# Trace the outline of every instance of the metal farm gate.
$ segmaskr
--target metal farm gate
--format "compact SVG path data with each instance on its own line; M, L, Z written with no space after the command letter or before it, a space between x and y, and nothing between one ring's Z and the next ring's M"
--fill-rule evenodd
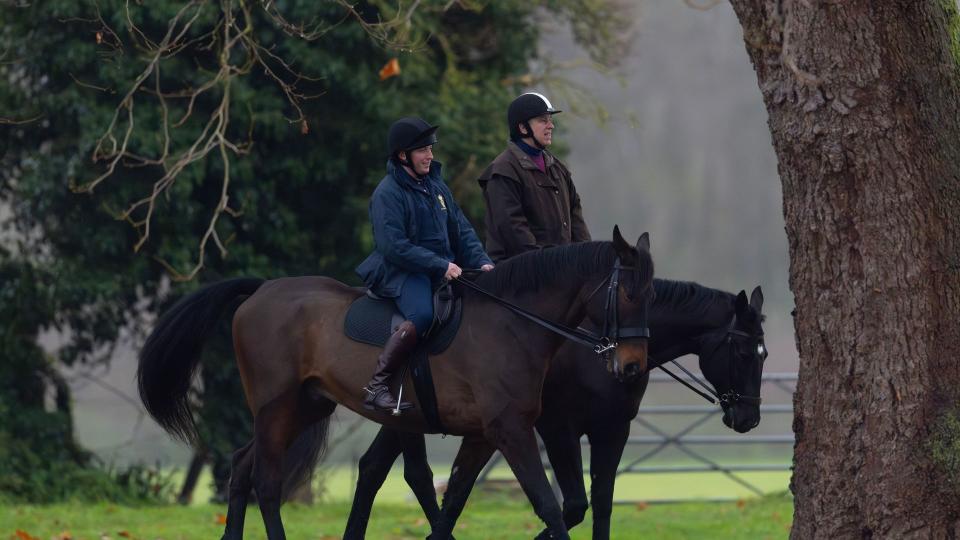
M761 445L773 445L785 447L778 455L789 455L794 439L790 426L792 419L792 397L795 390L797 373L765 373L762 378L761 424L755 430L762 433L697 435L693 432L710 422L721 425L722 412L719 407L705 402L663 372L651 373L647 394L634 421L633 431L640 431L645 434L630 436L617 474L619 479L627 475L652 475L668 473L713 473L722 475L756 495L763 495L762 489L745 477L743 473L771 471L790 471L791 463L788 458L772 462L758 463L737 462L719 455L721 448L747 449ZM655 387L670 385L671 395L688 395L684 404L658 404L650 397L657 394ZM498 452L480 475L478 482L492 481L488 478L495 467L505 465ZM657 464L657 459L668 452L683 456L683 464ZM691 499L645 499L645 503L664 503ZM631 504L641 502L637 500L616 499L614 504ZM772 424L778 428L774 434L762 427ZM550 467L546 455L542 452L543 462L549 473ZM713 501L733 500L737 497L708 498ZM590 448L585 436L580 442L585 448ZM626 458L630 453L639 454ZM559 492L554 481L555 491Z

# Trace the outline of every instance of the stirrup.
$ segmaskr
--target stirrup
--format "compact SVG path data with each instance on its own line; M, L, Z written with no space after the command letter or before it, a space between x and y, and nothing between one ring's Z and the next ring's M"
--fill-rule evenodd
M375 393L367 387L362 388L369 394L363 404L364 408L371 411L388 412L397 417L403 411L414 408L414 404L407 402L403 402L398 398L395 403L385 406L378 405L376 402L376 397L384 392L389 392L388 388ZM394 396L390 395L391 399Z

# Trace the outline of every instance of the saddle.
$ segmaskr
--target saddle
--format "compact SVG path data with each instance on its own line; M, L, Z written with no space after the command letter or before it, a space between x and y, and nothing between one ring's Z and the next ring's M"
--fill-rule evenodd
M382 347L404 319L392 298L382 298L367 290L365 295L358 298L351 304L344 321L344 331L347 337L359 342ZM434 319L429 330L417 348L425 348L431 356L439 354L447 349L455 336L460 324L462 313L462 298L453 294L452 286L448 283L437 289L433 294Z
M435 390L428 360L430 355L437 355L445 351L453 341L461 324L462 314L462 298L455 294L451 284L447 283L436 290L433 295L434 319L430 329L411 355L408 365L423 414L432 432L447 433L439 418ZM404 319L392 298L382 298L367 290L366 294L356 299L349 308L344 321L345 336L355 341L381 347L385 344L396 328Z

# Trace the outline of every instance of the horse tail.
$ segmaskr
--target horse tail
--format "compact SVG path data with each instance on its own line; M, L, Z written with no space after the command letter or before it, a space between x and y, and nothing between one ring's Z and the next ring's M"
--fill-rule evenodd
M196 425L189 405L188 392L198 365L204 342L215 328L222 311L239 297L252 295L265 281L261 278L235 278L212 284L198 290L179 301L161 317L148 337L140 353L137 374L139 393L144 406L153 419L170 434L186 442L194 442L197 438Z
M327 416L309 427L299 435L285 453L283 463L282 499L287 500L292 493L310 479L313 471L326 452L328 431L331 417Z

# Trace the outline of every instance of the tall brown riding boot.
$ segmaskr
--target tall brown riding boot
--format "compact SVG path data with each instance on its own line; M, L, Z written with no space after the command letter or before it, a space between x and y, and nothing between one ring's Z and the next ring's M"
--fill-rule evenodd
M377 370L366 387L367 395L364 402L365 409L388 411L397 409L397 401L392 395L388 386L388 381L395 371L402 366L416 345L418 336L414 324L410 321L403 321L390 337L378 359ZM402 411L414 407L411 403L401 401L399 409Z

